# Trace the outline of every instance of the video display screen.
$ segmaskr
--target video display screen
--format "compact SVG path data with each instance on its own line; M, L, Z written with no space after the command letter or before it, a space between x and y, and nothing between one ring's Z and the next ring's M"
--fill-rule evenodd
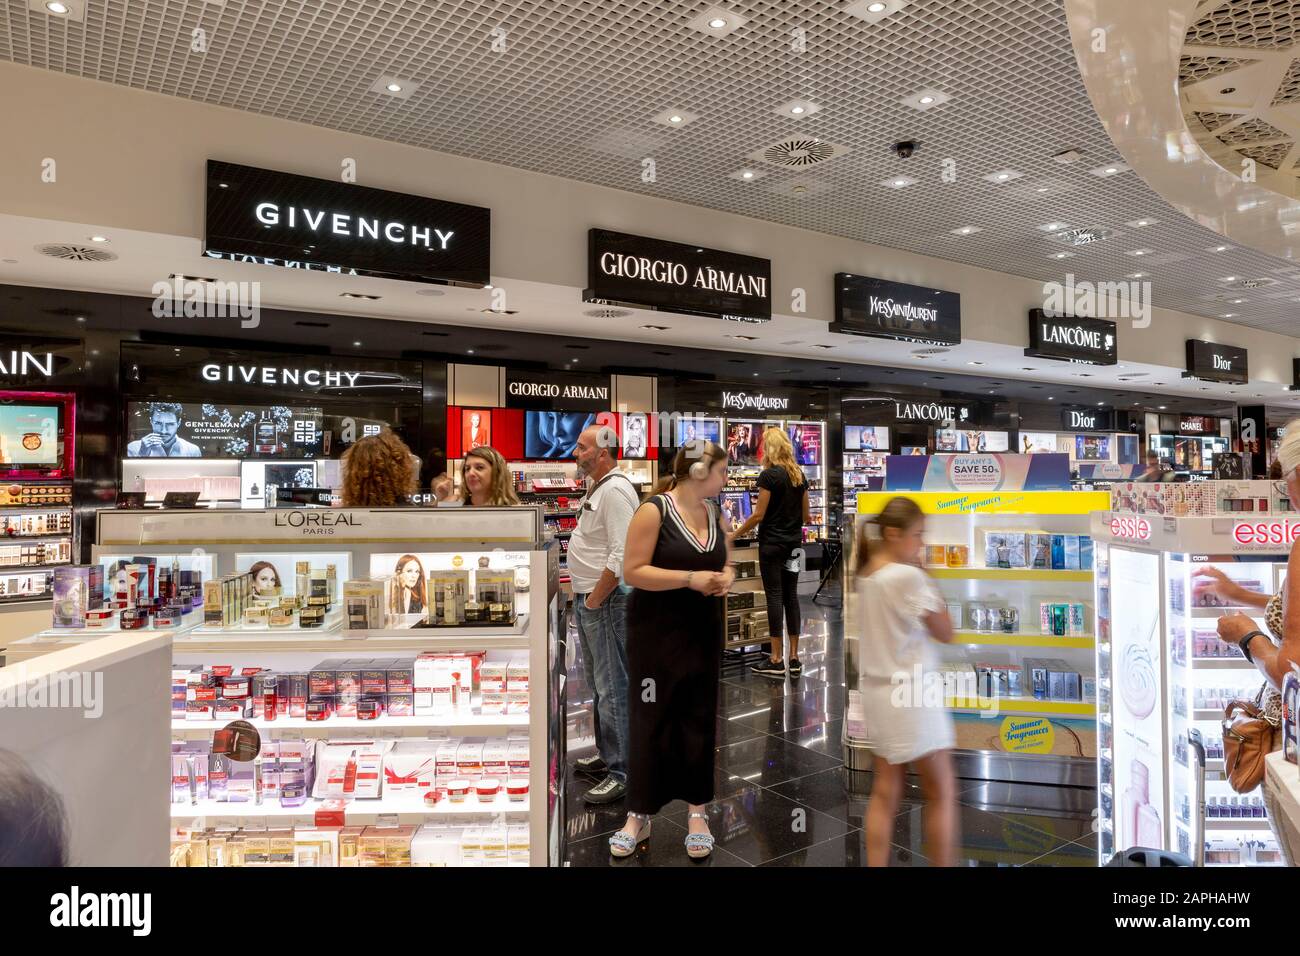
M797 463L804 466L815 466L821 464L823 427L819 424L805 423L787 425L787 431L793 447Z
M729 463L733 465L758 465L762 458L762 439L764 424L760 422L729 422L727 432L727 450Z
M621 457L627 459L645 459L648 455L648 416L644 413L626 413L621 416L620 438L621 448Z
M1020 454L1057 453L1057 435L1053 433L1026 432L1022 431L1020 435Z
M752 514L752 501L749 492L724 492L721 496L721 517L724 530L733 531L740 527Z
M679 447L693 440L702 440L721 445L721 427L722 423L720 419L682 416L676 423L675 445Z
M133 402L127 402L127 458L312 458L322 455L322 408L310 407L221 405L197 402Z
M1075 435L1076 450L1075 459L1085 461L1111 461L1110 450L1110 436L1081 435Z
M560 459L571 458L579 436L584 429L596 423L597 412L529 411L525 412L525 457L529 459Z
M887 427L851 425L845 427L845 451L888 451L890 446L889 431Z
M51 466L59 464L61 455L59 444L59 419L61 407L53 405L16 405L0 405L0 465Z

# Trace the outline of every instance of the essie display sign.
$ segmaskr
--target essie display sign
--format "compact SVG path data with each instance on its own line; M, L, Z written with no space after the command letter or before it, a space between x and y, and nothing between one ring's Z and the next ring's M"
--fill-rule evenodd
M1238 522L1234 525L1232 534L1235 544L1249 547L1268 546L1290 546L1300 539L1300 522L1279 520L1254 522Z
M1110 519L1109 527L1112 536L1120 540L1149 541L1152 533L1152 526L1147 519L1136 516L1115 516Z

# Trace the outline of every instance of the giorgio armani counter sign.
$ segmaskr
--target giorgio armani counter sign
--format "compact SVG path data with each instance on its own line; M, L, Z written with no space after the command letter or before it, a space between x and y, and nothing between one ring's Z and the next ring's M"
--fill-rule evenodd
M1243 384L1249 382L1248 358L1247 351L1241 348L1192 339L1186 342L1186 371L1183 377L1223 383Z
M889 338L913 342L953 345L961 343L960 294L842 272L835 276L835 320L830 325L831 332Z
M331 268L361 275L417 281L454 283L482 287L490 281L490 209L475 206L210 160L207 165L204 254L223 258L302 268Z
M584 292L584 301L628 304L633 306L740 321L765 322L771 319L771 260L680 243L613 232L602 229L589 230L589 287Z
M508 369L505 373L507 407L546 410L586 410L605 411L611 408L609 376Z

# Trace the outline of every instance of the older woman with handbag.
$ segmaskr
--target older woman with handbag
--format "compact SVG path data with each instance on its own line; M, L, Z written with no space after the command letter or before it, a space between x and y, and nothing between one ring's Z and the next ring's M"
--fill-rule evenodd
M1230 581L1222 572L1210 567L1197 570L1198 586L1207 588L1240 605L1262 607L1269 634L1259 630L1251 617L1238 611L1218 619L1219 639L1237 646L1245 657L1266 679L1255 701L1232 701L1226 708L1223 722L1225 769L1230 783L1237 792L1249 792L1264 781L1264 756L1281 747L1282 682L1294 666L1300 665L1300 540L1292 545L1284 589L1271 597L1253 592ZM1278 455L1293 510L1300 511L1300 419L1288 424ZM1269 819L1288 867L1300 860L1300 834L1288 826L1267 786L1262 791Z

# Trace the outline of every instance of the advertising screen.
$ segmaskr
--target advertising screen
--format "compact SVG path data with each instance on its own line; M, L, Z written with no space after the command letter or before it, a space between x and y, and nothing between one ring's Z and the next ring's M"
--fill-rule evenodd
M845 451L889 451L889 429L885 427L851 425L845 427Z
M596 423L596 412L534 411L530 410L525 413L525 457L531 459L558 459L571 458L579 436L584 429Z
M758 465L762 457L762 436L764 425L760 422L729 422L727 432L727 450L729 463L733 465Z
M1110 460L1110 436L1081 435L1075 435L1075 459L1080 460L1092 461L1101 460Z
M218 405L209 403L151 402L127 402L127 458L312 458L322 454L322 409L309 407Z
M821 465L822 439L823 427L819 424L807 423L788 424L787 431L793 447L797 463L806 466Z
M721 507L723 528L727 531L734 531L746 520L752 515L752 502L749 492L724 492L721 497Z
M58 431L60 407L51 405L16 405L0 405L0 464L27 465L58 465L60 458Z
M679 447L693 440L700 440L712 442L721 445L721 419L684 416L677 420L675 430L675 445Z

